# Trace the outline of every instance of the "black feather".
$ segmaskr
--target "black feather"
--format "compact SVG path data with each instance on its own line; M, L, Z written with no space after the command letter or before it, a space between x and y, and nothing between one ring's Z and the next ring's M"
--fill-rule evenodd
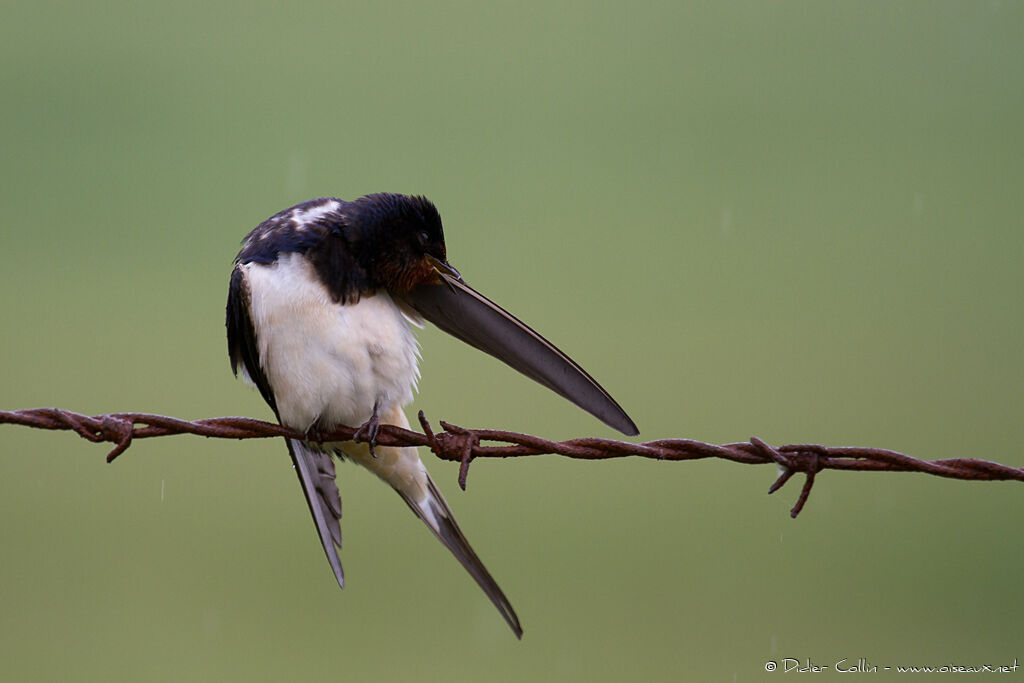
M231 275L226 311L226 321L229 356L233 372L237 376L240 364L244 368L250 378L256 385L264 399L276 415L277 409L276 402L268 380L259 362L259 355L254 327L250 315L250 295L242 270L236 266Z
M236 263L273 264L283 253L300 253L308 258L334 301L345 304L358 302L361 297L371 295L383 286L373 261L376 231L353 218L353 212L361 215L364 210L357 203L329 197L306 201L277 213L264 221L248 234L236 259Z

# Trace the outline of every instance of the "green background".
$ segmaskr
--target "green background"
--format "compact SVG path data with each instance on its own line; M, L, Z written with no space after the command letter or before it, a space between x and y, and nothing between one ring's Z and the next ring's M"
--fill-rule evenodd
M646 438L884 446L924 458L981 457L1019 466L1024 375L1024 3L976 2L522 3L5 3L0 31L0 377L0 409L57 406L87 413L142 411L180 416L270 415L257 393L231 377L224 340L223 308L232 260L245 233L275 211L310 197L390 191L427 194L442 210L451 261L471 283L528 321L573 355L625 405ZM575 462L549 458L475 462L466 494L457 491L455 465L425 458L474 545L515 605L527 633L518 643L481 592L391 491L351 465L340 466L348 588L339 592L316 539L282 443L177 437L139 442L113 466L103 464L105 449L70 435L3 426L0 437L0 679L13 681L448 680L771 680L764 663L788 657L831 667L842 657L884 666L1009 664L1023 658L1021 484L958 482L911 474L823 473L801 519L788 518L801 479L768 498L775 469L725 463ZM587 415L483 355L428 328L417 410L467 426L507 428L557 438L616 435Z

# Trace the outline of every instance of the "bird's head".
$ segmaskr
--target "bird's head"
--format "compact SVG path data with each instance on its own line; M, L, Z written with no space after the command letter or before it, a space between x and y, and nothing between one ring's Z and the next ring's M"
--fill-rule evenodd
M364 266L376 275L387 290L397 293L404 293L420 285L438 282L440 272L459 278L458 272L447 263L445 243L441 218L434 204L424 197L385 193L365 195L351 202L347 212L349 225L356 228L359 244L358 249Z

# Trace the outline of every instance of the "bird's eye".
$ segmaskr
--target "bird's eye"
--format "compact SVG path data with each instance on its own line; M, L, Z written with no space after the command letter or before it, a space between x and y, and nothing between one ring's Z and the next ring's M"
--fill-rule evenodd
M429 243L429 234L425 231L421 231L418 236L421 245L425 245Z

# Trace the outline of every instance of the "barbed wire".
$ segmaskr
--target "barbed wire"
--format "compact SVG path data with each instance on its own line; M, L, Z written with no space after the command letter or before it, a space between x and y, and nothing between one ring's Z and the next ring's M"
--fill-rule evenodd
M435 432L421 410L418 417L423 433L382 424L375 443L385 446L427 446L441 460L460 462L459 485L465 491L470 462L476 458L510 458L552 454L581 460L599 460L632 456L669 461L679 461L715 458L743 464L776 464L780 473L767 492L777 492L797 472L807 475L791 516L795 518L806 504L818 472L826 469L863 471L916 472L947 478L978 481L1016 480L1024 482L1024 469L972 458L961 458L927 461L886 449L796 444L773 447L753 436L749 441L717 445L686 439L662 439L640 444L600 438L582 438L553 442L536 436L502 430L465 428L440 420L443 431ZM183 434L192 434L212 438L241 439L280 437L304 439L308 436L277 424L244 417L223 417L188 421L166 416L140 413L118 413L90 416L55 408L0 411L0 424L13 424L42 429L73 431L90 442L115 444L105 460L112 462L137 439ZM359 428L341 426L331 432L315 435L318 441L353 441ZM485 441L503 445L483 445Z

